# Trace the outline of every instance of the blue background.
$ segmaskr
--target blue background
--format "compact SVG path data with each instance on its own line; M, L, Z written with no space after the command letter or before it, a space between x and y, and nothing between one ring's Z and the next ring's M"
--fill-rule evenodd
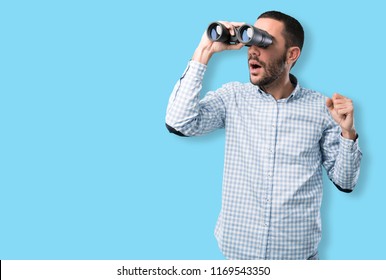
M168 133L164 125L165 112L170 92L183 71L209 22L217 20L243 21L253 23L260 13L274 9L293 15L303 24L306 34L305 50L293 71L302 85L331 96L333 92L339 92L353 99L363 158L360 181L352 194L341 193L325 179L322 214L323 222L323 237L320 247L320 258L325 259L386 259L385 198L385 128L383 111L385 64L384 8L381 1L201 1L182 2L170 1L42 1L17 1L0 1L0 259L223 259L212 233L220 208L224 142L224 131L218 131L204 137L180 138ZM245 48L240 51L216 54L211 61L205 79L204 91L214 89L229 81L249 81Z

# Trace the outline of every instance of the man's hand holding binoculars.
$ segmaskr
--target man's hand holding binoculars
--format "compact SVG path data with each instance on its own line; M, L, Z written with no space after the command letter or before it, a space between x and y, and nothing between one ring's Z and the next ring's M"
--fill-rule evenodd
M215 41L211 40L208 36L208 30L206 30L202 37L200 42L198 46L193 55L192 59L206 65L209 61L211 57L214 53L220 52L226 50L238 50L242 48L244 44L240 42L232 44L228 42ZM220 23L223 25L232 37L236 36L236 31L235 29L245 24L244 23L236 22L226 22L222 21L218 23Z

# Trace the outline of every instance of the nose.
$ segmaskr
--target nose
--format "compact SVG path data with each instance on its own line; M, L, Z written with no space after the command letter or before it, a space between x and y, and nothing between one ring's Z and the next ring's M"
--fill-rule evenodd
M253 45L251 46L250 46L248 50L248 54L251 55L260 56L260 47Z

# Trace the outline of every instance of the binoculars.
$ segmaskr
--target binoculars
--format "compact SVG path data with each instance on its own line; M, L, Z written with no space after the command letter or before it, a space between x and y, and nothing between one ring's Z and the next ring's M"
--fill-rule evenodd
M231 35L229 31L222 23L218 22L212 22L208 27L206 32L208 37L211 41L218 42L222 42L230 44L242 43L247 46L256 46L264 48L268 47L272 42L272 37L265 31L248 24L243 25L238 28L234 28L235 32L234 36Z

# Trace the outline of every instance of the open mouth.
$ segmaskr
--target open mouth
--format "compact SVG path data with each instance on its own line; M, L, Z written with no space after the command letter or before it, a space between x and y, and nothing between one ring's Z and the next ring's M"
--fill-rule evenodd
M253 69L256 69L261 68L261 65L260 65L256 63L250 63L250 67Z
M257 61L253 60L252 59L249 63L250 68L253 69L258 69L262 67Z
M253 75L257 75L260 71L258 70L262 68L262 65L257 62L258 61L252 60L249 62L250 72Z

